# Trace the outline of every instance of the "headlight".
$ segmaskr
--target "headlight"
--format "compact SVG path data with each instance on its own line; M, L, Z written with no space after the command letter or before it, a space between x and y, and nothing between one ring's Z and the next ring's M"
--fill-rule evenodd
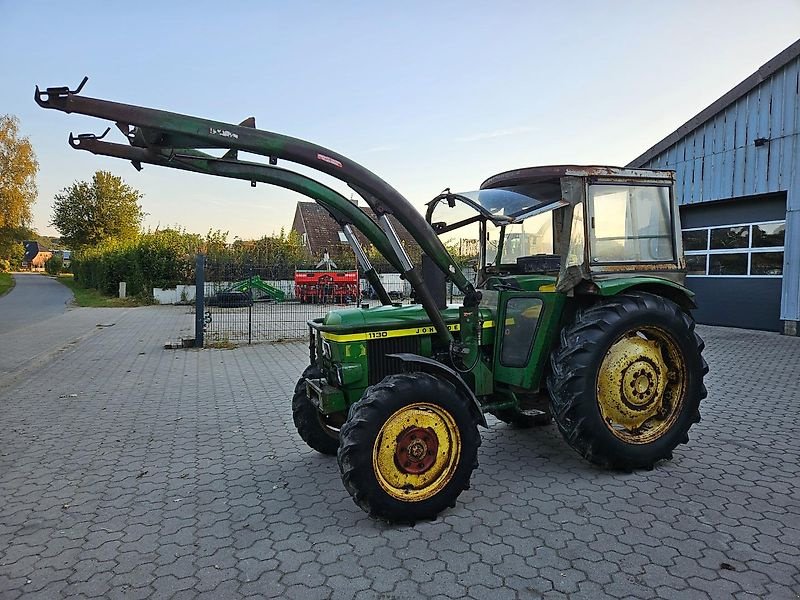
M335 366L332 375L335 380L335 383L340 387L345 387L357 384L363 379L363 370L362 365L350 363L344 363Z

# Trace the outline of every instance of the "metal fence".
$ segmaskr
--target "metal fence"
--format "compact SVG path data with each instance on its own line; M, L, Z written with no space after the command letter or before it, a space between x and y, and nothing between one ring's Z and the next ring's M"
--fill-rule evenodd
M201 310L195 324L202 334L197 336L205 347L218 347L305 338L307 334L307 320L325 316L331 309L379 305L378 296L358 271L330 271L311 269L306 265L265 265L215 260L201 255L198 259L196 290L196 308ZM394 271L379 274L382 283L394 302L405 304L413 302L411 286ZM456 303L462 302L458 290L451 285L448 289L448 301ZM474 277L474 272L466 271L467 277Z

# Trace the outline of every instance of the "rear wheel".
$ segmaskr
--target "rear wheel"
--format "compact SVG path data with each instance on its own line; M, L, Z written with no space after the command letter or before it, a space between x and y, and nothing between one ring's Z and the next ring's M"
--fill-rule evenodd
M296 384L292 401L293 420L300 437L313 449L323 454L330 455L336 455L339 444L339 431L343 417L337 420L335 416L328 416L321 413L308 397L305 382L306 378L316 379L322 376L318 367L312 365L307 367Z
M702 378L709 369L701 354L705 344L696 333L693 319L672 301L656 295L642 292L629 292L578 311L574 323L562 330L560 346L551 359L552 370L548 382L554 419L566 441L587 460L599 465L621 469L650 468L660 460L671 458L676 445L687 442L689 428L700 420L699 403L707 395Z
M446 508L453 506L460 493L468 487L472 472L477 465L477 450L481 443L476 421L467 403L452 384L427 373L389 375L380 383L367 389L361 399L351 406L347 420L341 430L338 463L344 485L357 504L372 516L395 522L411 522L433 518Z

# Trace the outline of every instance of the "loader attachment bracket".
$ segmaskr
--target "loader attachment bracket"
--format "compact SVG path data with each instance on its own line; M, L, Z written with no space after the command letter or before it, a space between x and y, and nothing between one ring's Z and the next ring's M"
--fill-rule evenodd
M49 108L48 104L53 97L64 98L72 95L76 95L80 93L85 85L88 81L88 76L84 76L81 82L74 90L70 90L67 86L53 87L47 87L43 93L37 85L35 89L34 99L41 107Z
M76 136L71 132L68 139L70 146L76 149L79 149L83 141L92 140L103 140L111 130L111 127L107 127L105 131L100 135L95 134L91 133L87 133L79 134Z

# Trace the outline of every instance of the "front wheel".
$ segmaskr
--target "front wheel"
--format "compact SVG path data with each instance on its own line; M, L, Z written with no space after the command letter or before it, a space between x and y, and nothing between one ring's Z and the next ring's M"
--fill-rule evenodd
M292 400L293 421L300 436L311 448L323 454L330 455L336 455L339 444L339 428L340 424L334 416L328 416L321 413L308 397L306 389L305 378L321 378L321 371L314 365L310 365L305 370L296 384Z
M658 461L672 458L672 452L678 444L687 443L689 427L700 420L699 403L707 395L702 379L709 369L701 354L705 344L696 333L694 320L671 300L645 292L628 292L578 311L574 323L562 330L560 347L551 356L551 374L548 379L553 416L565 440L588 461L607 467L625 470L652 467Z
M481 443L476 421L467 402L450 383L427 373L408 373L388 376L378 384L367 389L361 399L351 406L347 420L341 429L338 462L344 485L357 504L372 516L394 522L412 522L433 518L446 508L453 506L460 493L468 487L472 472L477 465L477 450Z

